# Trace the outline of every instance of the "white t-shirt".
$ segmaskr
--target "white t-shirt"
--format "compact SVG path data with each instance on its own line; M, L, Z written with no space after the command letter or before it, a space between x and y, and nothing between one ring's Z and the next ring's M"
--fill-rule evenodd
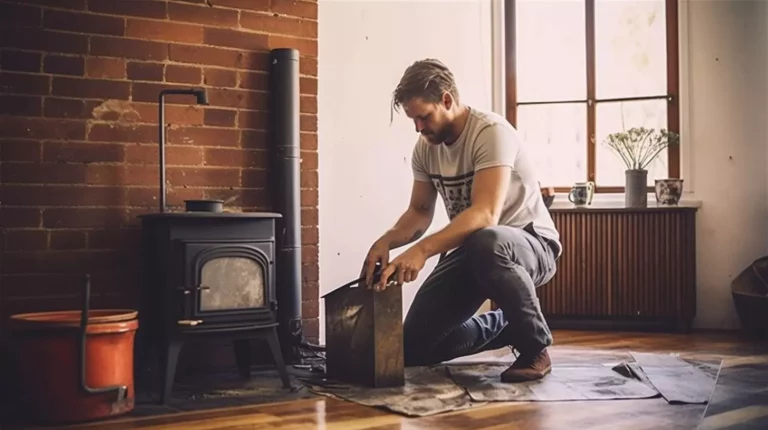
M512 173L499 224L522 228L532 222L535 230L542 236L555 241L561 250L559 234L541 196L540 185L534 168L522 145L515 129L506 119L492 112L483 112L470 108L468 119L460 137L450 146L444 144L436 145L430 143L420 135L413 152L412 165L415 180L432 183L443 199L450 220L470 206L474 173L485 168L505 165L511 167Z

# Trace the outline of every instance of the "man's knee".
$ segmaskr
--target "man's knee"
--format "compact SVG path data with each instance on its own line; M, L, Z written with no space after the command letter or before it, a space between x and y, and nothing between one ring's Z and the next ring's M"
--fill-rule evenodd
M507 266L509 262L514 260L514 244L507 239L508 232L502 231L509 227L499 226L493 226L476 231L468 237L464 244L468 264L470 269L476 276L486 274L490 270L502 265Z

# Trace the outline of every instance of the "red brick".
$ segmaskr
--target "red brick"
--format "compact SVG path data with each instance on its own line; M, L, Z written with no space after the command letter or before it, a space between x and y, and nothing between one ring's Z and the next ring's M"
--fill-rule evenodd
M203 164L203 152L201 147L167 145L165 148L166 166L198 166ZM159 147L155 144L150 145L128 145L125 149L125 154L126 162L131 163L137 163L155 165L159 165Z
M47 55L44 60L43 70L45 73L80 76L84 75L84 59L81 57L63 56L53 55Z
M86 166L81 164L55 164L3 163L3 167L0 173L3 184L52 184L81 183L85 178Z
M18 251L27 251L44 250L48 248L48 232L44 230L10 230L5 232L5 250L9 252Z
M164 81L164 64L160 63L132 62L128 62L126 69L128 79L135 81Z
M90 129L88 136L89 141L119 142L132 143L157 143L158 137L158 131L157 127L150 125L139 125L93 124Z
M90 11L116 15L132 16L152 18L167 18L167 9L165 1L149 0L112 0L110 1L88 1L88 8Z
M215 8L216 6L229 7L239 9L245 9L259 11L268 11L269 9L270 0L209 0L209 4L213 5Z
M41 210L37 208L27 208L9 207L7 202L2 209L2 224L4 228L19 227L42 227L42 219ZM0 189L0 193L4 193L4 189ZM5 202L5 198L3 198L3 202Z
M104 164L93 164L88 166L86 178L83 183L95 185L107 185L111 186L118 185L158 185L159 172L157 166L143 165L126 165Z
M159 42L102 36L92 36L90 44L90 55L121 57L149 61L165 61L168 56L168 48L167 44Z
M302 95L300 98L300 113L307 114L318 114L317 96Z
M85 123L78 121L74 121L53 119L12 117L0 115L0 130L3 130L3 137L10 138L14 137L27 138L44 138L61 139L80 140L84 139L85 133Z
M172 3L168 3L168 12L171 21L182 22L187 22L225 27L237 27L238 23L238 11L234 10L206 7L188 4ZM204 4L205 0L198 2Z
M190 43L194 44L203 42L203 31L201 26L197 25L182 24L166 21L154 21L129 18L127 21L126 32L126 36L135 38L162 41Z
M319 213L318 208L305 208L301 210L302 225L309 226L315 226L319 225Z
M302 327L303 333L309 342L317 343L319 334L319 320L316 318L302 318Z
M20 140L0 140L0 159L7 163L10 162L39 162L41 159L42 144L38 141Z
M265 33L289 35L295 37L302 37L317 38L318 27L316 21L298 19L294 18L246 12L241 12L240 23L243 28Z
M286 0L271 0L271 11L280 14L316 20L318 19L318 5L316 1Z
M197 67L189 67L173 65L166 65L165 80L168 82L172 82L194 84L200 84L202 79L202 70Z
M264 151L247 149L233 148L205 148L205 165L212 166L226 166L248 168L260 167L265 168L268 166L268 154Z
M306 298L302 297L302 317L317 317L319 313L319 302L315 300L314 301L306 300Z
M95 271L120 270L125 263L126 253L98 251L50 251L52 252L18 253L9 253L5 255L8 268L7 274L34 273L55 273L60 274L69 273L81 275L85 272L91 273ZM70 289L66 292L70 294L75 290Z
M39 185L4 185L3 195L5 204L23 206L62 206L66 207L95 206L116 206L123 205L125 200L125 189L118 186L90 186L73 183L71 184Z
M269 35L268 39L268 49L290 48L299 50L300 54L312 57L318 57L318 45L316 39L301 39L278 35Z
M240 74L240 88L267 91L269 88L269 74L265 72L253 72L242 71Z
M205 125L226 127L233 127L235 126L237 111L233 110L219 109L205 109L204 123Z
M229 87L233 88L237 86L237 72L233 70L229 70L212 68L206 68L204 75L204 83L209 86L216 87Z
M159 192L158 187L147 188L143 187L131 187L127 189L127 204L133 207L148 207L157 208L159 205ZM166 207L182 207L184 204L184 200L209 198L204 188L184 188L184 186L171 186L166 188Z
M37 5L54 7L62 9L85 10L86 8L86 0L25 0L25 2Z
M126 76L126 63L125 59L119 58L106 58L90 57L86 59L86 72L87 76L95 78L124 79Z
M262 130L243 130L241 133L241 148L258 149L267 149L267 132Z
M302 171L314 170L318 170L318 155L317 151L306 151L302 150L300 153L302 165Z
M302 150L315 151L318 149L318 143L317 134L313 133L300 133L300 147Z
M310 282L317 282L318 280L319 269L317 264L302 264L302 268L303 280L305 283ZM304 232L301 234L304 235Z
M319 300L319 284L316 282L307 282L302 284L302 300ZM302 256L306 250L317 252L317 247L308 246L306 247L302 247ZM317 263L317 261L308 261L302 263L306 264Z
M246 129L267 130L268 124L268 116L267 112L255 111L240 111L238 114L238 127Z
M123 144L103 143L69 142L62 142L54 141L43 143L43 162L80 162L84 163L105 162L120 162L124 160L124 148Z
M40 72L42 62L40 53L34 52L7 50L2 50L0 53L0 69L8 71Z
M49 117L56 118L85 119L90 118L93 110L99 103L98 101L63 98L46 97L44 101L43 112L44 116Z
M178 85L151 83L137 82L133 84L132 101L157 103L160 92L165 89L178 88ZM187 105L196 103L195 97L190 95L166 95L165 98L166 105L171 104L185 104Z
M242 186L246 188L267 188L268 184L268 174L267 170L261 169L246 169L242 171Z
M134 229L108 229L106 230L92 230L88 231L88 249L128 249L137 248L140 244L140 233Z
M300 117L300 131L305 132L317 132L317 116L313 115L306 115L302 114Z
M311 226L307 227L302 227L301 232L302 238L302 245L314 245L319 243L319 230L317 226Z
M40 8L32 6L9 3L2 3L2 13L0 13L0 26L15 27L39 27L42 21L42 12Z
M119 99L126 100L130 98L130 83L119 81L78 78L60 77L53 77L52 90L52 94L62 96L69 97L103 99Z
M301 188L318 188L319 181L318 174L318 170L302 170L300 176L300 184Z
M227 207L257 208L264 210L270 207L267 192L263 188L253 189L246 190L240 189L229 190L231 189L208 189L206 193L206 198L223 200L227 202Z
M204 43L210 45L248 50L267 50L269 45L268 42L268 36L263 34L251 33L233 30L207 27L204 31Z
M239 169L225 168L187 168L176 167L168 169L167 178L170 184L175 185L196 186L207 186L234 187L240 185L240 173Z
M301 75L316 76L318 75L318 67L317 58L309 57L305 55L301 55L300 60L299 67Z
M168 130L168 142L175 145L215 146L226 146L230 147L239 145L239 131L235 129L199 127L179 127L177 128L172 128Z
M318 79L314 78L306 77L301 77L299 82L300 90L300 94L305 95L317 95L318 91Z
M50 232L50 248L53 250L71 250L84 249L86 245L86 235L85 231L71 230L55 230Z
M307 207L317 207L319 202L317 190L307 189L302 189L300 193L300 200L302 208Z
M196 105L165 105L165 119L168 124L181 125L203 125L204 112L203 109ZM158 112L159 107L157 104L143 103L133 103L132 107L139 115L138 122L157 124L159 119Z
M84 35L53 31L36 28L18 28L4 27L0 26L0 40L3 40L3 47L42 51L54 53L85 54L88 50L88 36Z
M243 54L237 51L227 49L190 45L170 44L169 51L169 60L176 62L195 64L201 64L234 68L240 68L243 56Z
M268 94L264 92L259 92L243 90L218 88L209 90L209 101L212 106L226 107L230 108L247 109L264 110L268 109Z
M36 96L27 96L5 95L0 92L0 115L31 116L41 116L42 112L42 97Z
M49 93L50 85L50 76L28 74L24 73L6 72L0 72L0 93L28 94L41 95L45 95Z
M308 246L302 247L302 263L305 264L316 263L319 261L318 248L319 247L310 245ZM309 209L305 210L302 210L302 220L304 220L304 212L310 210Z
M123 36L125 33L125 18L120 18L107 16L73 12L50 10L46 10L44 17L44 26L45 28L83 33Z

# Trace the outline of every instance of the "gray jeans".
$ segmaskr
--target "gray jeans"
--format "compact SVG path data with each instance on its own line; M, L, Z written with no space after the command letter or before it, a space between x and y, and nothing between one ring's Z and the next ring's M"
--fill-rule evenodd
M458 249L442 258L417 292L404 323L405 366L428 365L512 344L521 354L535 354L552 344L552 336L541 311L535 289L553 278L556 270L557 244L537 234L530 224L524 228L496 226L474 232ZM476 312L487 299L494 301L500 309L475 316Z

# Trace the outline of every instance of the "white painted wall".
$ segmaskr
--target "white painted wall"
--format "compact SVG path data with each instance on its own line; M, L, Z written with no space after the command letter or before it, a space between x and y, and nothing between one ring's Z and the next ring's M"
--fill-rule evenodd
M753 260L768 253L768 180L765 169L768 150L768 8L763 0L739 1L706 1L694 0L689 5L690 138L695 198L702 202L697 225L698 302L696 326L708 328L736 328L738 324L730 292L730 282Z
M410 153L416 136L409 121L401 115L390 125L390 95L407 65L426 56L440 58L454 70L464 100L479 108L492 109L491 5L489 0L319 0L320 291L321 295L358 276L365 253L373 240L393 223L406 206L411 182ZM688 85L689 111L683 114L690 147L683 151L686 186L691 191L686 198L701 201L697 235L698 295L696 328L734 328L738 326L729 290L730 281L752 261L768 252L768 176L765 169L768 149L768 2L757 0L724 1L684 0L687 20L680 29L687 32L688 73L681 81ZM405 288L404 313L408 308L421 279ZM446 223L442 206L432 230ZM424 275L434 267L435 259L428 262ZM324 338L321 300L321 343Z
M391 95L407 66L417 60L429 57L438 58L452 68L463 101L480 109L491 109L491 57L490 2L486 0L411 0L407 1L319 0L319 154L320 296L359 276L367 249L384 231L393 225L408 203L412 178L410 167L412 149L417 136L412 124L403 114L396 114L390 126ZM430 260L418 280L404 287L404 316L418 287L436 263L437 257ZM441 203L430 232L445 225L447 219ZM320 301L320 338L324 341L323 300Z

